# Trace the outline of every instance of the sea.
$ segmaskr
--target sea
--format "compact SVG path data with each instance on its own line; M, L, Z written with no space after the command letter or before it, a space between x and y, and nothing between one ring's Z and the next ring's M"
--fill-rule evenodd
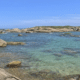
M35 70L39 71L40 70L50 70L56 72L57 72L63 75L67 75L80 74L80 36L79 37L67 35L64 36L63 34L67 33L65 32L56 32L52 33L22 33L21 32L22 36L18 36L19 33L10 33L0 34L0 39L2 39L6 41L7 42L12 42L10 41L17 42L23 42L26 44L24 45L8 45L5 47L0 47L0 67L3 67L4 68L6 64L7 64L12 61L20 61L22 62L21 69L27 70L31 70L30 71L35 69ZM68 32L74 35L80 35L80 33L80 32Z

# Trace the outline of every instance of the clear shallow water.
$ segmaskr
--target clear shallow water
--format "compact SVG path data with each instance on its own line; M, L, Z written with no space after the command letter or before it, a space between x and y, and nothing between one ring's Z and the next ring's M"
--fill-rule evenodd
M28 69L32 70L34 69L39 70L48 69L59 73L63 75L78 74L80 74L80 37L63 36L59 36L65 32L61 32L57 33L22 33L23 36L18 36L18 33L14 33L0 34L0 38L6 41L13 41L24 42L27 44L25 45L8 45L7 47L1 48L0 46L0 54L1 52L0 56L2 53L6 54L5 58L4 56L0 58L0 63L2 63L6 64L10 61L15 60L20 60L22 63L23 69ZM70 32L75 35L80 35L80 32ZM5 53L9 53L8 55ZM11 56L8 56L9 55Z

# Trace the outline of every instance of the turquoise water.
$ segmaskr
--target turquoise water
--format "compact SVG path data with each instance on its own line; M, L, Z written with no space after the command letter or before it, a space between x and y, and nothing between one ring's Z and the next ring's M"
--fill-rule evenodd
M22 68L27 70L28 69L32 70L34 69L39 70L48 69L59 73L63 75L80 74L80 37L72 37L68 35L66 36L59 36L64 33L66 32L60 32L58 33L22 33L23 36L18 36L18 33L12 33L0 34L0 38L8 42L9 41L13 41L24 42L27 44L25 45L7 45L9 46L2 48L1 46L0 49L1 56L4 52L5 58L4 56L0 58L0 63L2 63L6 64L11 61L16 60L20 60L22 63ZM80 35L80 32L70 32L74 35Z

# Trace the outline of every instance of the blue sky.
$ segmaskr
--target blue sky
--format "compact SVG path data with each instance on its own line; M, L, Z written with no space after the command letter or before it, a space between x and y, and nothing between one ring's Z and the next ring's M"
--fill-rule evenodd
M63 26L67 25L74 26L80 26L80 0L0 0L0 28L25 28L37 26Z

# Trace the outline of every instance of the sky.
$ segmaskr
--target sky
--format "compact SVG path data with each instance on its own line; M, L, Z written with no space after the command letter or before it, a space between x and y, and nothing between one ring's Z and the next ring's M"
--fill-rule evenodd
M27 28L37 26L64 26L68 25L73 26L80 26L80 0L0 0L0 28Z

